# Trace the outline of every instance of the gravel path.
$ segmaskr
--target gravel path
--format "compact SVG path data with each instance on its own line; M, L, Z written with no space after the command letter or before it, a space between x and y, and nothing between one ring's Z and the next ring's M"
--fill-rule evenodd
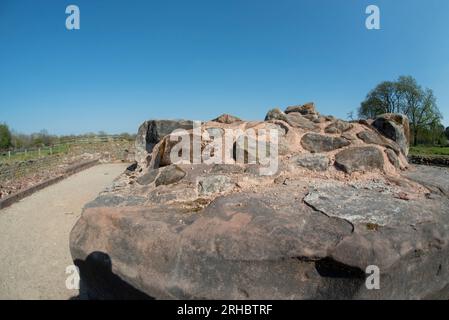
M67 299L78 295L77 290L68 290L65 285L66 279L66 267L73 264L69 250L69 233L77 220L85 203L93 199L121 173L125 170L126 164L106 164L96 166L76 174L58 183L36 193L11 206L0 211L0 299Z

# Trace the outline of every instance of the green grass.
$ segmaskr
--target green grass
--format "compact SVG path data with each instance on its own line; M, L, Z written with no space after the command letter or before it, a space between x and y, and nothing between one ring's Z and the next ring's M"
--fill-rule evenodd
M9 163L21 161L32 160L41 158L56 154L67 153L69 149L69 144L64 144L60 145L54 147L50 149L49 147L41 148L41 151L36 150L24 152L11 152L11 156L9 158L8 152L0 152L0 163Z
M413 155L440 155L449 156L449 147L431 146L417 146L415 147L411 147L410 150L410 154Z

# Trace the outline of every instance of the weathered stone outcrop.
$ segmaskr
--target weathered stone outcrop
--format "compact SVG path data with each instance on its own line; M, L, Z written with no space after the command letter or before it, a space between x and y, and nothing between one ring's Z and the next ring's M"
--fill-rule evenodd
M253 152L257 162L229 163L175 163L169 155L177 145L155 125L158 133L145 141L157 141L152 147L149 166L139 165L121 176L95 200L87 205L71 233L70 246L73 258L81 273L81 293L90 298L111 299L126 298L193 299L402 299L449 298L449 170L444 168L425 168L408 165L401 139L396 139L405 126L394 122L397 133L390 138L386 132L366 124L350 123L319 115L313 105L302 106L269 112L265 121L256 122L236 121L226 117L204 123L201 129L203 160L211 160L215 154L206 152L215 136L236 128L241 132L230 139L229 158L236 160L235 152L242 150L245 159ZM275 129L279 136L278 166L270 175L263 175L260 169L266 166L258 149L244 143L238 147L238 139L248 128L257 131L255 140L265 136L256 129ZM365 284L367 266L374 266L380 269L379 290L369 290ZM304 116L312 116L322 120L314 122ZM185 134L193 139L194 133L189 130ZM141 135L149 136L143 128Z
M283 113L280 109L276 108L269 111L265 117L265 121L274 120L279 120L283 121L287 123L291 126L309 131L315 131L319 130L318 126L309 118L299 112L294 112L292 111L288 113Z
M310 102L303 105L293 106L287 107L287 109L285 111L286 114L297 112L303 115L318 115L318 113L313 102Z
M336 133L343 133L351 129L352 129L353 125L352 124L345 121L339 120L337 120L333 122L325 128L325 133L335 134Z
M377 117L372 124L376 129L386 137L396 142L400 147L405 156L407 156L409 150L410 134L409 121L406 115L389 113L390 114L384 114Z
M136 139L135 148L136 146L136 160L142 167L146 167L150 160L149 156L153 149L156 144L161 141L161 139L172 132L177 129L182 129L191 130L193 127L193 122L189 120L150 120L146 121L139 127Z
M233 123L243 121L239 118L228 114L224 114L220 116L212 120L212 121L227 124L231 124Z

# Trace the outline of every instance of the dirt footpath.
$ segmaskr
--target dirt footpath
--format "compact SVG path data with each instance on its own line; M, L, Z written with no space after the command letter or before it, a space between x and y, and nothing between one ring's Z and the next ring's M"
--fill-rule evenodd
M106 164L96 166L76 174L58 183L36 193L11 206L0 211L0 299L67 299L78 295L77 290L68 290L65 284L67 276L66 267L73 264L69 250L69 234L73 226L79 217L84 204L95 198L97 194L110 184L126 168L126 164Z

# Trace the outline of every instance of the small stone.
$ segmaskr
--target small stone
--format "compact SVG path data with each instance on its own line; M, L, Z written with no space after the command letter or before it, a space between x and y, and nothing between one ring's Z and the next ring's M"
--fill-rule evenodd
M159 170L157 169L149 169L151 170L140 177L136 180L138 184L143 185L148 185L155 181L156 178L159 172Z
M169 166L163 170L155 182L156 186L173 184L174 183L178 182L184 178L186 174L181 168L176 165L171 165Z
M326 127L325 132L328 133L342 133L347 131L353 128L353 126L352 124L345 121L339 120L337 120L335 121Z
M326 122L326 119L323 117L319 116L319 117L312 121L315 123L322 123Z
M214 173L234 174L236 174L243 173L244 169L242 167L235 164L216 164L212 167L211 172Z
M394 195L395 198L407 201L411 200L410 199L410 198L408 194L404 192L400 192Z
M328 169L329 165L329 159L325 155L319 154L302 154L304 155L299 155L292 158L291 161L293 164L306 168L310 170L320 171L324 171Z
M209 176L201 179L198 183L198 190L200 195L207 194L211 194L228 190L233 186L229 177L221 175L216 175L212 176Z
M138 165L137 161L134 161L131 165L127 167L126 171L133 172L137 169Z
M326 133L331 134L335 134L339 133L338 129L334 127L327 127L325 130Z
M357 136L355 134L347 132L344 133L340 136L348 140L353 141L357 139Z

